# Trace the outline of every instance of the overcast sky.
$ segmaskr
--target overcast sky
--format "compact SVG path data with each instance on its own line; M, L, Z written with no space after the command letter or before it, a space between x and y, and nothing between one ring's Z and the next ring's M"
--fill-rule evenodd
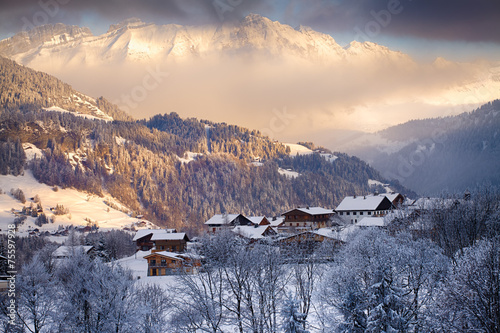
M433 58L440 56L455 60L468 60L477 58L500 59L500 1L496 0L306 0L283 0L271 1L249 0L57 0L0 0L0 38L6 38L21 30L46 23L63 23L90 27L94 34L102 34L108 29L109 25L131 17L136 17L148 22L163 24L173 23L194 25L201 24L217 24L230 21L237 21L249 13L256 13L293 26L305 25L319 31L331 34L340 44L344 45L355 39L361 41L370 40L410 54L416 58Z

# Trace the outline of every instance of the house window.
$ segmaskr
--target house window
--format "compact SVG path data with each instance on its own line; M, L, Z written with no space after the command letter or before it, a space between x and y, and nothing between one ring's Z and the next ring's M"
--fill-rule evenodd
M165 267L166 265L166 259L161 259L161 266Z
M338 213L341 215L343 215L343 212Z
M350 212L346 212L346 215L350 215Z
M156 260L155 259L151 259L150 262L150 266L156 266Z
M372 212L371 213L369 210L368 215L371 215Z
M164 250L166 248L162 245L158 248L160 248L160 250Z
M358 213L361 215L363 215L363 212Z
M172 246L172 252L175 252L177 250L176 246Z

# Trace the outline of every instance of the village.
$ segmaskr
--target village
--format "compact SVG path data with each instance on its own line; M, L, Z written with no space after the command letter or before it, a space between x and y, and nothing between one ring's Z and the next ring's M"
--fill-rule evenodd
M208 237L221 233L231 233L238 238L241 243L250 246L260 243L271 244L281 251L296 256L306 256L316 250L320 245L327 244L332 251L337 249L345 243L349 235L359 229L376 228L385 228L390 221L396 217L401 215L403 210L414 214L422 209L434 199L424 198L417 200L407 200L402 194L393 192L384 194L377 193L361 196L347 196L334 210L321 207L298 207L285 212L279 216L270 218L265 216L246 216L242 214L216 214L205 222ZM137 231L133 239L135 243L137 252L141 252L147 263L147 276L158 276L171 275L183 273L194 274L203 270L203 257L200 253L201 244L198 237L190 239L186 233L171 229L142 229Z

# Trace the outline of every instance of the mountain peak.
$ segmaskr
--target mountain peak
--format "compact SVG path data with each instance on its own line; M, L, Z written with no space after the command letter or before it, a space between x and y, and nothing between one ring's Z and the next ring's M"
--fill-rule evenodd
M268 25L273 23L273 21L268 18L258 14L250 13L242 20L242 25L257 24L263 24Z

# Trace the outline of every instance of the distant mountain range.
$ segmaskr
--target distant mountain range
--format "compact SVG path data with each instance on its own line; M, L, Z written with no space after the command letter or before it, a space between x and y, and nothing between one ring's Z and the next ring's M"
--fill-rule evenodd
M95 37L89 29L61 24L39 26L28 32L22 32L0 42L0 54L31 67L43 66L47 62L61 66L74 65L83 65L90 66L102 63L114 63L125 61L136 61L140 62L173 60L178 61L186 61L202 58L238 55L261 55L296 61L317 62L328 64L343 61L355 62L362 61L397 62L408 64L413 62L410 57L404 54L370 42L365 43L353 42L345 48L341 46L330 36L302 26L295 29L252 13L243 19L240 25L206 26L184 26L173 24L163 25L147 24L138 19L130 19L111 26L107 33Z
M0 148L1 166L4 173L20 174L18 164L26 162L37 180L51 186L70 187L100 196L110 195L132 211L162 225L199 232L204 221L218 213L238 213L274 216L296 206L319 206L334 208L346 195L365 194L382 188L376 184L388 183L379 173L359 159L342 153L331 153L321 148L315 152L303 147L283 144L269 139L257 131L223 123L181 118L175 113L154 116L149 119L133 121L113 105L84 95L51 76L19 65L11 60L0 58ZM413 192L394 183L391 188L414 197ZM22 144L30 149L26 156L19 148Z
M161 25L145 23L138 19L130 19L111 26L106 33L96 36L87 28L58 24L41 26L0 41L0 54L26 66L54 75L89 95L103 95L133 116L139 118L173 110L184 116L205 117L260 129L268 127L270 111L276 108L288 107L297 119L288 125L293 132L309 130L307 134L337 128L366 131L379 130L411 119L411 114L419 113L421 117L449 114L450 109L471 105L476 106L499 97L500 88L500 64L486 62L458 63L439 58L429 64L418 63L408 55L371 42L352 42L347 45L339 45L332 36L301 26L295 28L252 13L236 24L186 26L173 24ZM275 133L277 138L287 137L287 132ZM303 123L309 123L319 128L303 127ZM159 80L149 82L148 74Z
M338 148L361 158L381 172L386 178L399 180L402 184L411 188L421 194L437 194L447 191L452 192L470 190L478 186L500 186L500 110L500 100L495 100L473 111L450 117L415 120L372 134L365 134Z

